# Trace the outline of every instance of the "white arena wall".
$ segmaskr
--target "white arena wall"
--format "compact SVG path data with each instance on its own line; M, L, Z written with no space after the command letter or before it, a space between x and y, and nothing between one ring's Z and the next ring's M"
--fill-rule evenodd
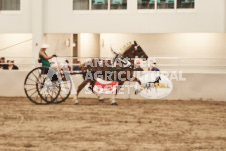
M80 34L78 34L78 56L81 57L100 57L100 34L84 33Z
M32 34L14 34L10 33L12 34L0 34L0 57L5 57L5 60L14 60L16 65L22 70L30 69L32 67L32 63L34 66L34 60L32 56Z
M0 21L1 25L0 28L0 33L31 33L32 31L32 18L31 20L32 15L31 13L32 9L31 4L32 4L32 0L21 0L21 11L9 11L11 12L4 11L0 11Z
M225 22L226 14L226 0L221 0L214 1L212 0L196 0L194 10L166 10L161 10L149 12L139 11L136 9L137 5L137 0L128 0L128 9L124 11L108 11L104 12L96 11L92 11L87 13L73 12L72 7L72 0L21 0L21 11L13 12L8 12L0 11L0 20L1 24L0 29L0 33L33 33L38 36L41 36L35 32L52 33L166 33L209 32L213 33L226 32L226 20Z
M12 55L20 57L20 56L24 56L31 57L32 55L32 35L30 34L0 34L0 56L12 56Z
M120 49L129 42L137 41L137 42L143 49L149 57L226 57L226 33L174 33L152 34L120 34L108 33L104 33L100 36L100 40L104 42L104 46L100 48L100 56L105 57L112 56L110 49L111 45L117 52L120 52Z
M45 37L46 40L45 40L48 45L49 43L49 48L47 49L47 53L50 54L58 54L60 56L64 56L62 55L68 56L72 56L72 54L71 47L67 47L66 44L66 39L69 39L70 41L70 43L72 43L71 38L72 40L72 34L46 34Z
M226 74L204 74L184 73L182 78L186 78L186 81L177 81L173 80L173 89L170 95L162 99L169 100L207 100L222 101L226 101L226 96L225 92L226 88ZM1 78L0 79L1 86L0 97L25 97L23 86L25 78L28 72L26 71L0 71ZM134 95L134 90L132 87L130 95L126 92L128 91L126 88L120 92L125 92L125 94L119 94L116 98L125 99L148 99L138 95ZM77 75L72 77L76 87L83 81L81 75ZM85 93L84 89L80 94L80 98L97 98L92 94L90 95ZM105 95L106 98L110 98L112 96ZM129 82L125 83L129 85ZM132 81L130 84L134 84Z
M192 32L225 32L225 23L226 13L225 15L226 4L225 0L219 0L215 1L209 0L196 0L195 9L190 11L183 10L179 11L160 10L156 12L140 12L136 10L137 4L137 0L128 0L128 9L125 11L106 11L105 13L101 13L97 11L93 11L86 13L77 13L72 11L72 0L45 0L45 13L46 11L45 20L45 33L81 33L85 32L92 33L169 33Z

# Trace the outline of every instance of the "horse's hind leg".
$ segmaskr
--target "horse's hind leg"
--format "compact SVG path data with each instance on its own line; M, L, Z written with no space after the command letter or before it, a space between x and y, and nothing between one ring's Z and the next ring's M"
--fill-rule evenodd
M80 92L86 85L90 80L86 80L82 82L78 87L76 95L75 95L73 100L75 101L75 105L78 105L79 104L78 97L78 96Z
M97 97L98 97L98 101L102 103L104 103L104 98L100 95L102 94L98 94Z
M93 90L93 89L95 85L95 82L97 81L91 81L90 83L89 90L98 97L98 101L103 103L104 102L104 98L101 97L101 94L99 94Z
M116 94L113 94L113 97L111 101L111 105L118 105L116 101L115 100L116 96L120 90L120 89L124 83L126 81L119 81L118 84L118 86L116 90Z

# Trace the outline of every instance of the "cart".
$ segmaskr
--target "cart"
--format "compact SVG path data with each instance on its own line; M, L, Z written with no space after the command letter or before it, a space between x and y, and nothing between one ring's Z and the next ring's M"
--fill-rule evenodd
M42 67L37 67L30 71L27 75L24 82L24 90L26 95L30 101L38 105L46 105L51 103L58 104L64 102L69 96L71 92L72 88L72 82L71 75L76 74L84 74L81 72L68 72L70 71L59 72L55 69L57 68Z

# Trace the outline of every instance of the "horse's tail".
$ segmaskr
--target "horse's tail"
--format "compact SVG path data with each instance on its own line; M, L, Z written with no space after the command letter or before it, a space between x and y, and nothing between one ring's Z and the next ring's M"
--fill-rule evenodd
M85 80L86 73L87 71L86 70L85 63L84 63L80 65L81 71L83 74L83 79Z

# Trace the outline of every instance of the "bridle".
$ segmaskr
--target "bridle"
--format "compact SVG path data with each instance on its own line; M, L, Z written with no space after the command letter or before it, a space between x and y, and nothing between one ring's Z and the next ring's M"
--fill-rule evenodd
M145 54L143 50L141 54L139 51L139 50L140 48L142 50L140 46L141 45L137 45L133 47L136 49L131 52L134 54L136 50L137 51L138 51L137 53L139 54L140 58L142 58L146 55Z

